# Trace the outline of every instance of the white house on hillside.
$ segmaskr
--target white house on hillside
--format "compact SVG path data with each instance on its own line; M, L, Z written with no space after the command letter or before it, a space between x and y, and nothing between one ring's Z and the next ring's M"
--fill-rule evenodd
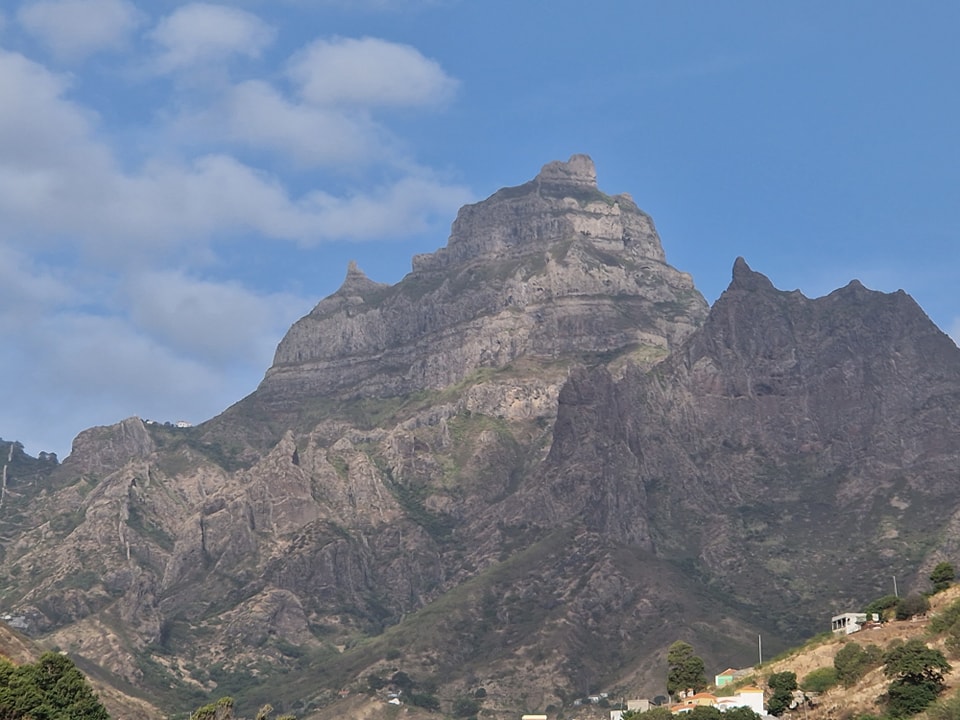
M831 618L831 629L834 634L851 634L859 631L867 621L867 615L864 613L846 613L835 616Z

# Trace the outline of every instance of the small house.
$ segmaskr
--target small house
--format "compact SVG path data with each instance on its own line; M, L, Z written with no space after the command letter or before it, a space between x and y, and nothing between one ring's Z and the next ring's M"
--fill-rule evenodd
M844 613L832 617L831 622L831 629L834 634L851 634L859 631L867 621L867 615L864 613Z
M735 669L729 668L715 676L715 685L717 688L721 688L728 684L729 684L735 681L737 670Z

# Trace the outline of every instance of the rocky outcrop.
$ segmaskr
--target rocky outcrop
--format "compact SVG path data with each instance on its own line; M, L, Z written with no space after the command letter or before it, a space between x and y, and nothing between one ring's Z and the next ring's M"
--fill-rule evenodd
M153 442L143 422L138 417L132 417L114 425L91 428L80 433L74 440L69 458L69 472L81 475L90 475L102 477L122 467L131 459L141 459L147 457L154 449Z
M252 401L270 404L345 393L367 397L385 397L448 387L481 368L501 368L524 357L543 362L637 349L641 362L661 358L703 320L707 307L688 275L668 266L652 220L626 195L609 196L598 190L593 162L581 154L566 162L549 163L531 183L499 191L487 200L461 209L446 247L433 254L414 257L413 271L394 287L372 283L352 264L342 287L294 325L279 345L274 361Z

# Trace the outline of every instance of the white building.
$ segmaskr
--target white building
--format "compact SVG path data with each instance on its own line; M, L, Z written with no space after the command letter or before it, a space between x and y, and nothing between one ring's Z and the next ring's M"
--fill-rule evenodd
M832 617L831 622L831 629L834 634L851 634L860 630L867 621L867 615L864 613L845 613Z

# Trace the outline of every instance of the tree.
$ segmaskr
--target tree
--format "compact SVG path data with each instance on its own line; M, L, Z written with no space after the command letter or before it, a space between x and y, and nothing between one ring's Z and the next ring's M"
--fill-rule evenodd
M768 685L773 691L773 695L767 703L767 708L769 713L776 716L780 716L789 708L793 698L793 691L797 689L797 681L795 672L785 671L786 672L772 673L768 679Z
M885 620L886 611L896 607L899 601L899 597L893 594L889 594L874 600L864 608L864 612L870 620L874 614L878 615L881 620Z
M73 720L110 720L107 712L82 674L68 657L54 652L46 652L33 664L15 666L3 660L0 670L0 718L23 718L50 719L69 718Z
M667 660L668 664L667 689L669 694L676 696L688 689L698 692L708 686L704 672L704 662L700 657L695 655L693 647L688 643L681 641L677 641L668 648Z
M888 710L893 717L903 717L915 714L923 710L934 701L944 688L943 674L951 669L941 651L927 647L920 639L912 639L890 649L884 656L884 674L893 679L888 689Z
M933 592L936 593L946 589L950 586L955 579L956 575L954 567L951 563L944 561L937 564L932 571L929 578L933 585Z
M214 702L201 707L194 711L190 716L190 720L233 720L234 701L232 697L226 696L220 698ZM264 716L258 715L258 720L264 720ZM272 712L271 706L268 712Z
M726 720L760 720L760 716L758 714L748 707L743 706L739 707L731 708L725 711L722 716Z
M718 708L709 706L696 706L684 716L689 720L721 720L721 713Z
M930 608L929 600L921 594L914 592L903 598L898 603L896 609L896 620L906 620L912 617L926 613Z
M463 718L472 717L476 716L480 709L480 703L473 698L463 696L456 699L453 703L452 709L454 717Z
M871 669L879 665L883 657L881 649L875 645L869 645L865 648L855 642L851 642L844 645L836 654L834 658L834 667L836 671L838 680L846 687L851 687L857 682Z

